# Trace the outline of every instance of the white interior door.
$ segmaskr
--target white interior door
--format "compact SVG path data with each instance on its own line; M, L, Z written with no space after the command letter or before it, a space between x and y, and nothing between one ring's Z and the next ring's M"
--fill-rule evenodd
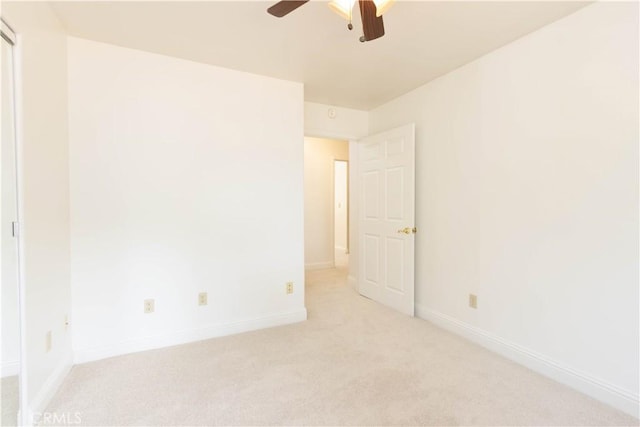
M414 156L415 146L414 123L360 140L358 146L358 173L359 177L358 234L359 247L358 280L359 291L362 295L384 304L410 316L414 316L414 286L415 182L415 165Z

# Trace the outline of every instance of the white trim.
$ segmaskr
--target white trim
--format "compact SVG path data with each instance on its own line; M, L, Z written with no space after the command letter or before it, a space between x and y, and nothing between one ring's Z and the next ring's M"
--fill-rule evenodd
M415 308L416 316L429 321L445 329L462 336L484 347L555 380L616 408L638 419L640 412L640 396L636 393L626 390L583 372L572 368L543 355L497 336L480 328L476 327L444 314L416 304Z
M309 129L305 128L305 137L321 138L326 139L342 140L347 141L357 140L364 136L357 136L352 134L346 133L329 131L321 129Z
M20 227L17 240L18 248L18 269L19 273L18 280L19 311L20 319L19 324L20 346L19 402L18 425L29 425L29 404L28 397L29 393L27 353L26 324L26 288L25 245L24 228L20 225L24 223L24 193L23 138L24 121L23 116L23 73L22 64L23 60L22 47L22 35L17 35L13 50L13 72L14 108L15 148L16 158L18 223Z
M28 417L26 425L33 425L36 418L36 414L41 414L45 411L51 400L62 384L73 366L71 358L68 358L61 363L51 374L44 383L30 405L28 413L26 414Z
M250 331L300 322L307 319L307 310L303 308L292 312L282 313L258 318L218 324L202 328L187 329L166 334L146 337L121 342L105 346L90 348L82 348L74 351L74 360L76 364L132 353L182 344Z
M8 362L3 361L1 366L0 377L4 378L6 377L15 376L19 374L20 369L20 365L19 360L17 360Z
M315 270L328 269L335 268L335 261L326 261L324 262L310 263L306 263L305 266L305 270Z

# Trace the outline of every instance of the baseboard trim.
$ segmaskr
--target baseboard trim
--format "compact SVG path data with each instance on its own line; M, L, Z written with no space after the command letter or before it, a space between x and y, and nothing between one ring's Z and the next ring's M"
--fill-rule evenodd
M307 319L307 310L303 308L295 311L257 318L218 324L202 328L188 329L167 334L145 337L138 339L124 341L110 345L93 348L75 349L74 354L74 364L79 364L121 355L172 346L240 333L300 322Z
M35 396L32 402L29 403L28 418L28 425L37 425L38 421L42 418L42 415L46 410L51 400L59 389L66 377L69 373L73 365L71 357L67 357L51 374L44 383Z
M3 361L1 366L0 369L0 377L4 378L6 377L18 375L19 371L19 361L15 360L17 361L5 362Z
M416 316L429 321L447 330L462 336L478 344L552 379L564 384L639 419L640 409L640 396L634 393L569 367L547 357L481 329L439 312L420 306L416 304Z
M333 261L329 261L325 262L309 263L305 264L305 270L313 270L328 269L335 268L335 262Z

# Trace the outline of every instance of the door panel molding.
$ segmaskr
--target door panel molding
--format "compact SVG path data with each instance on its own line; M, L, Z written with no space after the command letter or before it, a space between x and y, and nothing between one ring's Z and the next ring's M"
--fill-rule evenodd
M415 124L410 124L361 139L358 144L357 168L358 190L358 215L357 219L359 248L358 267L358 288L362 295L393 308L410 316L414 315L414 295L415 233L403 233L403 229L415 229Z

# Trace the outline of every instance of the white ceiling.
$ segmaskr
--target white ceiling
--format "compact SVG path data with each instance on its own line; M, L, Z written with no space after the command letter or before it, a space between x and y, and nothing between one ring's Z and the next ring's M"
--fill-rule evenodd
M518 1L493 2L427 1L399 1L384 16L386 34L383 38L366 43L360 43L361 26L357 6L354 10L354 31L348 31L344 20L330 11L325 1L312 1L283 18L276 18L266 13L266 8L272 3L255 1L94 2L55 2L51 5L71 35L278 78L303 82L305 86L305 100L366 110L388 101L582 7L588 3L549 1L532 2Z

